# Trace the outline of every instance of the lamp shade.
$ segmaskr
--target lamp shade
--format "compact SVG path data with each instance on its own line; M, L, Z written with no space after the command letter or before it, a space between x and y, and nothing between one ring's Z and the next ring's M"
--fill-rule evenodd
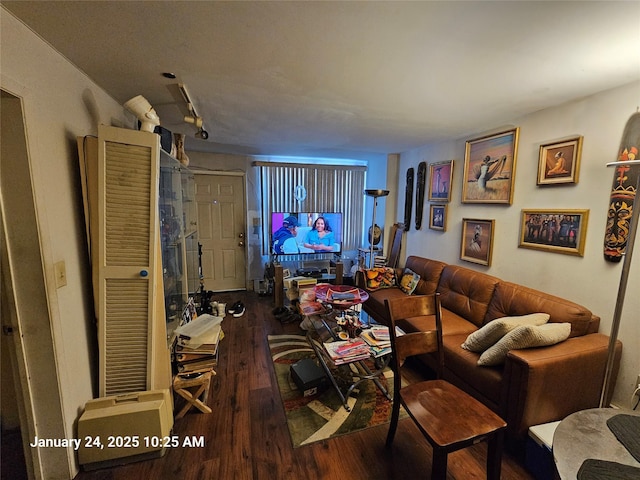
M386 196L390 193L389 190L373 189L367 189L363 192L368 196L370 196L377 197Z

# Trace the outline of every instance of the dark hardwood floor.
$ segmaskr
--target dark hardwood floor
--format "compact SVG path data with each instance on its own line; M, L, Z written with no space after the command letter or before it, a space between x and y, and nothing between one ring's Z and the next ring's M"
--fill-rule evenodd
M301 333L297 324L282 325L272 316L273 299L246 292L218 293L215 298L230 305L240 299L246 304L246 314L238 319L228 314L223 323L224 338L222 342L217 375L213 380L208 403L213 410L213 414L202 414L192 409L186 416L175 422L173 433L181 438L203 436L206 442L203 448L172 448L161 458L81 473L75 478L82 480L158 479L195 480L214 479L297 480L302 479L343 480L402 479L429 478L431 466L431 448L409 418L400 421L392 450L384 447L387 425L294 449L292 447L270 359L266 338L268 334ZM485 479L486 442L449 455L447 480ZM520 461L505 451L502 466L502 480L534 480Z

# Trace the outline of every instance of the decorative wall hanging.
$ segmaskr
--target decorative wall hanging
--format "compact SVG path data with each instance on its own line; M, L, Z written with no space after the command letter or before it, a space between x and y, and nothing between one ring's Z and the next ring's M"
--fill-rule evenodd
M428 197L429 201L450 202L451 198L451 190L454 160L447 161L434 163L429 165L429 190Z
M301 202L305 200L307 196L307 192L304 186L302 185L297 185L294 189L294 198L299 202Z
M487 266L491 266L495 220L492 219L488 220L468 219L464 218L462 228L461 253L460 257L462 260Z
M408 231L410 229L412 209L413 196L414 180L414 168L408 168L406 175L405 204L404 213L404 219L405 231Z
M573 184L578 183L578 178L583 136L579 136L547 144L540 145L539 156L538 177L537 184L542 185L565 184Z
M607 217L604 244L604 256L606 261L619 262L622 258L626 248L632 214L635 204L636 192L640 170L640 165L625 165L615 166L615 170ZM640 113L635 113L628 120L623 133L617 160L621 162L639 159L638 152L640 148Z
M583 256L584 252L589 210L578 210L574 209L556 210L543 209L545 210L522 210L519 247L528 248L571 255Z
M507 131L466 141L462 203L472 203L512 204L519 131L519 127Z
M416 208L415 225L417 230L421 229L423 215L426 181L427 167L426 162L420 162L418 167L417 180L416 204Z
M429 228L435 230L444 231L446 230L447 210L447 205L441 204L430 204L429 223Z

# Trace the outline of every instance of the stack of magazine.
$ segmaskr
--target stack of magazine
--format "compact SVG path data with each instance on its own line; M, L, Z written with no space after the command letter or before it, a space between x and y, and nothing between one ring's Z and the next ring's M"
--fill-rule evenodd
M377 358L391 353L391 345L389 331L388 327L384 326L372 326L372 327L363 331L360 336L370 347L372 355Z
M222 318L206 314L203 314L186 324L175 329L176 337L173 346L173 360L175 369L181 374L206 372L211 370L217 365L219 346L219 342L224 336L221 326Z
M370 357L371 353L370 347L365 341L360 338L356 338L351 340L328 342L324 343L325 350L326 350L334 364L339 365L366 359Z

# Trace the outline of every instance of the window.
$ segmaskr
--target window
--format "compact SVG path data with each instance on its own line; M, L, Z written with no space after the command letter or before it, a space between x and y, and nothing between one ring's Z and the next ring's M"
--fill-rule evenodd
M365 178L366 167L358 166L342 166L255 162L254 165L260 169L259 176L261 188L262 226L262 255L268 255L270 250L270 213L275 212L341 212L343 217L342 251L357 249L360 245L363 232Z

